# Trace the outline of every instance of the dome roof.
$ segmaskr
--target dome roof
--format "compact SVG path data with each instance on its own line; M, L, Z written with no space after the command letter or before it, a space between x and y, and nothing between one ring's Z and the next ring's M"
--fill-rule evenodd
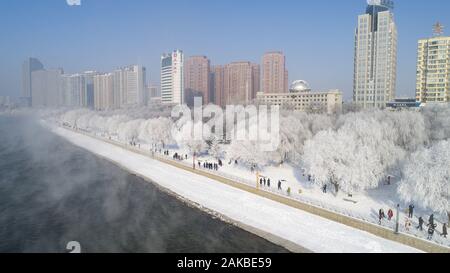
M308 83L306 81L302 80L297 80L292 83L290 88L290 92L307 92L311 91L311 90Z

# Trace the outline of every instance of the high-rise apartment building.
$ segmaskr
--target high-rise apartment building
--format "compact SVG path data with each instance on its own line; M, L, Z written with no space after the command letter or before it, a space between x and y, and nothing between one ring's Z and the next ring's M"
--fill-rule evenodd
M186 59L184 63L184 83L185 101L189 106L193 106L194 97L202 97L203 101L203 104L207 104L211 101L210 94L210 60L205 56L193 56Z
M83 102L85 91L86 86L85 82L84 75L80 74L75 74L71 75L62 75L62 90L61 88L63 102L62 102L64 106L75 107L79 107L83 106Z
M253 74L254 66L249 62L234 62L225 66L224 71L223 89L222 100L222 106L233 104L242 104L249 103L254 97L254 93Z
M253 99L256 98L256 94L261 91L261 68L259 64L252 64L252 78L253 86L252 97Z
M419 40L418 45L417 71L416 92L416 100L424 103L433 102L450 102L450 37L441 36L441 31L436 29L440 28L440 23L435 26L435 36L431 38Z
M167 54L163 54L161 57L161 102L164 104L184 104L184 53L180 50L176 50L171 53Z
M27 58L29 59L25 60L22 66L22 84L21 103L26 106L31 106L32 104L32 72L45 69L43 65L38 59L34 58Z
M211 68L212 79L212 83L213 87L212 86L214 97L214 104L221 106L225 106L224 97L224 66L220 65L216 65Z
M94 76L98 75L99 73L95 71L87 71L83 73L83 76L85 84L84 92L81 97L82 105L84 107L90 108L94 108Z
M249 103L256 98L257 93L260 91L260 65L243 61L245 62L235 62L225 65L217 65L212 67L211 74L212 84L211 93L214 97L214 103L222 107L231 104L244 104Z
M114 90L114 101L121 107L133 106L138 105L146 105L146 68L142 66L138 65L132 65L127 67L117 69L113 72Z
M353 101L364 108L376 107L383 108L395 97L396 84L397 56L397 30L392 10L393 8L393 2L388 0L368 0L368 5L365 14L358 16L358 25L355 34L354 76Z
M287 75L285 60L285 55L281 52L267 52L262 58L262 90L257 90L267 93L284 93L288 91L288 85L286 77Z
M32 92L32 107L57 107L63 105L64 99L62 93L62 76L63 72L62 69L56 69L52 70L39 70L32 72L31 82L32 82L31 88Z
M99 111L110 110L118 108L119 103L114 100L114 74L108 73L109 74L98 75L94 76L94 109Z
M147 86L147 105L160 104L161 100L160 85L158 84L149 84L151 85Z

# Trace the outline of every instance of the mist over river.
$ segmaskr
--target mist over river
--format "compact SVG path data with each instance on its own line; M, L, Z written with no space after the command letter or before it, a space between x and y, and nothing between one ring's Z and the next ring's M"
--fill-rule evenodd
M197 209L191 207L162 191L150 183L130 174L111 163L73 145L42 127L30 117L23 117L0 116L0 252L68 252L65 247L69 241L77 241L81 244L82 252L272 252L285 252L286 250L250 233L216 219Z

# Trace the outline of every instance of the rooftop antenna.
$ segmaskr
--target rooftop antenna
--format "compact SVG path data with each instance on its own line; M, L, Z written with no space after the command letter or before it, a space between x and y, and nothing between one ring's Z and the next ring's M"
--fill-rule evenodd
M439 22L437 22L437 23L433 25L433 32L434 36L442 36L444 31L444 26Z

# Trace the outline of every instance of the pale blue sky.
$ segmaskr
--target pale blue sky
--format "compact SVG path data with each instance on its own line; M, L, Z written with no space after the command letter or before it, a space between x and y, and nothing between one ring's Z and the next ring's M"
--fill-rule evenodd
M21 63L28 56L38 57L47 68L63 67L67 73L72 73L87 70L109 71L120 66L136 63L145 65L148 69L150 82L159 82L159 68L160 54L178 48L183 50L186 55L207 55L213 64L222 64L238 60L248 60L259 63L263 52L274 50L284 51L291 80L306 79L315 90L338 88L343 91L347 99L351 98L352 89L354 32L358 14L365 12L366 0L316 0L312 1L294 0L163 0L82 0L82 6L68 6L65 0L0 0L0 95L19 96L21 87ZM450 29L450 0L396 0L395 14L399 32L398 84L397 95L414 95L417 39L432 35L432 24L439 20Z

